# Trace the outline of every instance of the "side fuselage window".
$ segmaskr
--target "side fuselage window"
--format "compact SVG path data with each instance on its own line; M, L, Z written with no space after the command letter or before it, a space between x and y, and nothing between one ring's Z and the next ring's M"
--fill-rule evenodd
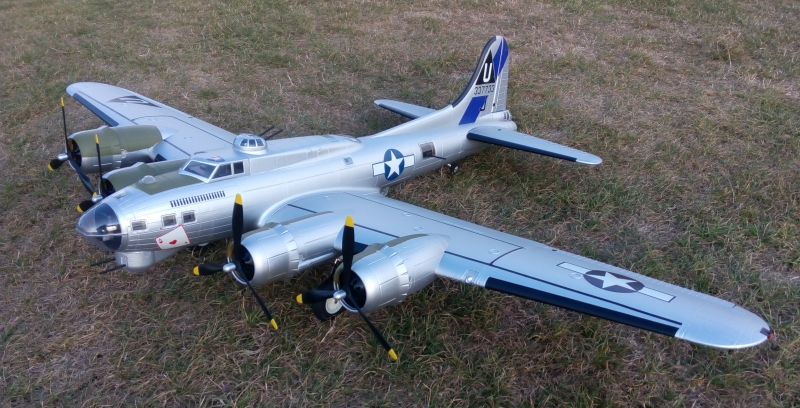
M176 216L173 214L168 214L170 215L166 215L162 216L162 225L163 227L167 227L176 225L177 221L176 220Z
M244 173L244 167L243 162L237 162L233 163L233 173L235 174L239 174Z
M146 230L146 221L142 220L135 220L131 222L131 229L134 231L142 231Z
M194 211L189 211L191 212L186 212L182 213L182 219L184 224L191 223L196 221Z
M435 147L433 143L434 142L428 142L420 144L420 148L422 153L422 158L424 159L436 156Z

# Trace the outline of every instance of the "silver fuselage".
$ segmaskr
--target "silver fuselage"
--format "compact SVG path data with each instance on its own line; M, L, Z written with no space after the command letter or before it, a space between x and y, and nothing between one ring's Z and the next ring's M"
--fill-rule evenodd
M125 265L128 271L142 271L185 246L203 244L230 237L233 202L236 194L241 194L244 202L244 231L260 228L270 219L275 219L276 211L292 211L284 205L302 196L333 191L378 191L446 165L485 148L486 144L468 140L466 134L475 124L393 135L356 138L332 135L303 137L270 141L266 153L249 156L240 154L235 160L244 161L244 173L221 180L212 180L150 193L138 183L118 191L84 214L78 224L77 231L101 249L116 251L117 265ZM159 244L158 239L177 227L183 227L188 240L166 249ZM119 221L115 231L96 232L103 227L99 212L108 213L109 209ZM392 170L382 164L387 156L399 162L399 155L390 156L390 151L401 153L405 167ZM498 127L513 129L517 126L510 121L492 123ZM212 150L205 155L214 155L218 151ZM427 157L423 157L423 149L428 150Z

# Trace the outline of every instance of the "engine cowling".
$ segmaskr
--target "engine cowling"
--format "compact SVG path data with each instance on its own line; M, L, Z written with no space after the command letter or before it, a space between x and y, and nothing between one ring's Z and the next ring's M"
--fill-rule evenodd
M325 212L302 217L278 224L271 223L258 230L244 234L241 244L245 249L242 261L243 271L253 286L263 285L272 282L289 279L302 271L330 260L339 254L335 247L335 242L344 220L343 216Z
M113 170L103 175L103 185L105 193L109 195L125 187L136 183L146 176L156 176L176 171L188 160L184 159L178 159L176 160L135 164L130 167Z
M163 140L158 127L147 125L134 125L132 126L110 127L103 126L97 129L83 131L72 134L69 138L69 149L78 165L87 173L98 173L99 169L95 141L95 134L97 134L99 142L102 167L104 172L130 166L138 162L152 162L148 150Z
M401 303L407 296L420 290L432 282L436 276L435 272L449 243L447 236L418 234L398 238L383 244L372 244L354 257L352 269L354 275L351 287L351 293L363 312L368 313L384 307ZM345 302L345 308L353 309Z

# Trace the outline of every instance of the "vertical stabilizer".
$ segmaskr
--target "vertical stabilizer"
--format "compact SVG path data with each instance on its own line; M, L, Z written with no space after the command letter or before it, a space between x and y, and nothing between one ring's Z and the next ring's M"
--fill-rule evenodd
M476 122L510 121L511 117L506 107L508 76L510 62L508 45L506 39L501 36L494 36L486 44L479 58L474 72L466 87L459 97L451 104L437 111L398 102L382 100L376 101L378 105L408 117L415 119L371 136L372 137L381 137L441 127L472 124ZM484 116L492 116L479 120Z
M507 41L501 36L495 36L488 41L481 54L474 72L467 86L462 93L452 104L457 117L460 113L459 125L473 123L481 116L492 113L506 110L506 103L509 63L509 54Z

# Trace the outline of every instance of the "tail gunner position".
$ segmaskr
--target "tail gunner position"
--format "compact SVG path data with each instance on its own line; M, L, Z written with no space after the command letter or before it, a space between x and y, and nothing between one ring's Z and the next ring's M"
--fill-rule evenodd
M64 127L66 150L49 164L53 169L68 161L94 198L81 203L77 232L101 250L114 252L114 267L140 273L185 247L234 237L227 263L199 265L194 273L204 275L225 271L249 288L291 278L302 271L341 257L328 279L316 289L297 296L300 303L312 303L316 316L327 319L345 309L364 314L397 303L441 277L570 309L709 346L732 349L758 345L773 334L762 318L729 302L527 240L385 197L388 187L444 166L455 169L458 161L493 144L579 163L596 165L602 161L594 155L518 132L506 104L510 52L505 38L495 36L486 44L466 88L453 103L439 110L388 100L374 101L378 105L412 120L371 136L321 135L270 140L273 135L236 135L136 93L101 83L73 83L66 92L102 119L108 126L68 135ZM395 353L373 325L366 320L388 352ZM96 188L87 174L101 174Z

